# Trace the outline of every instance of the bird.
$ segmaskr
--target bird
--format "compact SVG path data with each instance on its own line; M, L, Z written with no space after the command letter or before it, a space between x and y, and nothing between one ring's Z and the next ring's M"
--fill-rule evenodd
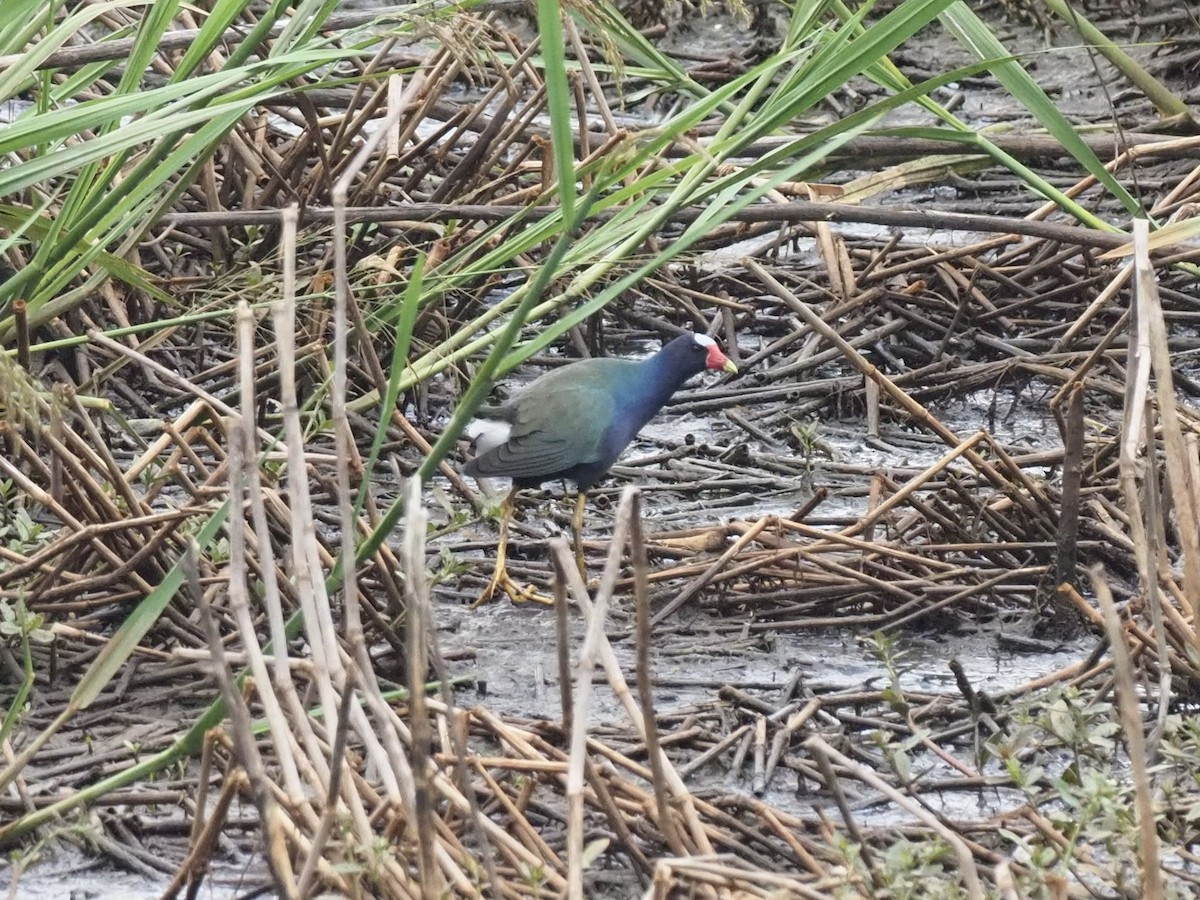
M475 606L488 602L499 588L517 603L532 600L552 603L530 587L521 587L508 574L506 564L508 530L518 490L561 479L574 482L578 491L572 524L576 562L586 582L581 533L588 490L608 472L631 441L685 382L706 369L736 374L737 368L711 337L697 333L684 333L665 344L658 352L644 359L596 358L578 361L541 375L505 404L482 409L465 431L475 442L476 454L463 468L464 473L475 478L510 477L513 485L501 506L500 533L493 576Z

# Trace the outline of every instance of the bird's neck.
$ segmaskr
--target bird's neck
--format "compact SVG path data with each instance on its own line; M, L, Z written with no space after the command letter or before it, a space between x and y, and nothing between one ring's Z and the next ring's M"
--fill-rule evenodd
M691 375L682 370L664 353L660 352L642 362L644 369L640 382L644 390L645 403L651 415L665 404Z

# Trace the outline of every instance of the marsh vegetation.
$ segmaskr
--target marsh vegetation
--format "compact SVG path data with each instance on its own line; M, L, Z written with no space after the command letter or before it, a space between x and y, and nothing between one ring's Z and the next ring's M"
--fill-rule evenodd
M0 832L9 896L142 895L425 897L1194 897L1200 756L1200 413L1195 8L1177 4L892 2L717 5L435 2L360 9L327 2L5 0L0 35L0 595ZM461 476L464 426L481 404L567 359L643 355L687 329L716 337L739 373L702 376L639 436L589 507L584 583L562 538L572 512L556 484L532 495L513 531L512 571L558 598L552 608L497 601L473 610L494 558L496 501Z

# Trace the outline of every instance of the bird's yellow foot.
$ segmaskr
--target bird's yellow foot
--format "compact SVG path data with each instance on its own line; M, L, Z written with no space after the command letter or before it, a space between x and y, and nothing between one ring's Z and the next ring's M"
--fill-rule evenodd
M533 584L523 586L509 576L506 569L497 569L493 575L488 585L470 608L474 609L492 600L499 590L508 596L513 603L535 602L550 605L554 603L553 598L540 593Z

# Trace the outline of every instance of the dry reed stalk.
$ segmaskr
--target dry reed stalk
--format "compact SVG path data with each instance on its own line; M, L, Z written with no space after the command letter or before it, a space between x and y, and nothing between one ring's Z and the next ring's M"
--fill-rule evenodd
M685 855L686 849L676 827L676 823L668 802L668 791L662 765L663 754L660 746L656 716L654 710L652 679L650 659L651 625L649 606L648 575L648 562L642 528L640 492L634 487L628 490L629 504L629 536L630 556L634 572L635 592L636 639L635 643L636 671L640 704L645 724L646 749L653 777L652 783L658 812L657 819L668 846L675 855Z
M619 561L625 533L629 530L633 504L631 493L625 491L617 513L612 546L594 603L584 610L586 625L585 637L576 666L578 675L572 706L574 718L570 741L569 763L567 777L567 861L568 867L567 896L573 900L583 900L583 845L585 767L593 676L604 635L605 619L617 573L613 560ZM559 558L559 571L565 571L568 564L564 558L568 553L565 542L560 538L551 542L550 552Z
M679 770L680 776L685 780L735 744L749 736L752 726L748 724L744 724L732 731L722 739L707 750L695 757L685 765L681 766Z
M543 859L532 849L516 840L504 827L485 816L478 820L490 843L508 858L514 867L527 866L534 870L542 867L546 868L545 882L547 886L559 891L565 890L567 881L556 872L553 862ZM516 752L529 759L542 760L543 756L517 729L504 723L483 707L478 707L470 713L500 741L508 745ZM465 818L471 814L471 806L455 785L440 773L436 773L435 782L439 792L455 811ZM431 699L430 708L437 708Z
M195 542L191 540L187 545L183 562L186 579L204 624L213 661L213 669L227 708L230 732L236 753L258 810L264 832L267 859L277 892L289 900L300 897L287 849L283 823L285 818L270 789L270 781L253 733L249 711L224 658L224 647L209 599L200 585L198 561L200 554ZM238 473L239 444L235 442L230 447L231 461L235 483L241 482ZM238 559L231 559L231 578L245 575L244 571L238 572Z
M1149 222L1144 219L1134 219L1134 230L1137 312L1139 332L1144 332L1151 365L1156 376L1155 384L1171 497L1175 511L1184 571L1183 590L1194 627L1193 647L1200 650L1200 522L1197 518L1200 509L1189 486L1190 469L1176 401L1171 358L1163 312L1147 244L1149 237Z
M807 702L804 707L789 714L784 727L776 731L765 766L763 778L763 791L769 787L772 776L784 751L790 742L791 736L821 709L822 701L818 698L814 697Z
M302 610L315 617L314 585L322 581L322 570L308 490L307 469L295 382L295 285L293 253L286 253L282 299L271 307L280 366L280 400L287 457L286 484L291 503L280 508L289 520L292 543L288 564L294 579L294 589ZM273 576L264 579L264 596L275 659L273 684L289 711L293 730L306 751L297 760L310 787L325 809L321 820L331 819L330 808L337 800L329 794L329 786L336 780L324 758L324 748L301 701L293 679L294 669L289 660L287 634L278 582ZM304 670L309 684L320 683L324 657L314 653ZM289 246L294 235L295 208L284 212L284 246ZM313 871L306 860L303 881L311 880ZM323 829L310 807L311 820L320 835ZM260 497L252 499L257 520ZM360 814L358 820L360 829L365 817ZM345 708L340 701L336 709ZM336 712L331 719L337 723Z
M770 898L779 896L796 897L806 900L830 900L831 894L787 875L739 868L726 858L715 856L711 858L692 857L683 859L662 859L656 864L653 884L643 896L643 900L665 900L669 897L680 896L681 879L693 882L687 896L738 897L755 897Z
M883 390L917 421L932 431L951 447L959 447L963 441L921 405L868 362L856 350L804 304L798 304L793 307L799 316L817 333L838 348L846 359L867 378L877 381ZM777 296L791 298L791 292L753 259L744 259L744 266L762 282L767 289ZM971 448L964 452L972 465L994 485L1003 490L1007 482L993 466ZM1021 493L1014 493L1012 498L1027 511L1033 513L1033 499Z
M346 761L347 741L350 725L350 704L354 702L353 682L355 673L352 665L347 671L347 681L343 688L337 720L338 726L330 751L329 784L319 824L314 831L307 855L298 880L298 892L301 897L307 897L312 894L319 864L325 859L325 851L328 840L333 831L340 808L339 800L342 790L343 775L348 765Z
M1121 291L1125 289L1134 273L1133 264L1126 263L1089 305L1087 309L1080 315L1056 341L1052 347L1051 352L1060 352L1073 344L1075 340L1090 324L1095 317L1104 309L1111 306ZM1083 378L1096 360L1090 356L1088 362L1072 375L1072 381ZM1052 406L1056 406L1071 382L1067 382L1052 401Z
M428 676L427 646L432 626L432 615L425 579L425 539L428 518L421 499L421 481L411 477L405 501L405 522L402 560L407 614L410 736L409 750L414 779L414 807L416 816L412 823L412 837L419 848L418 867L422 897L438 897L442 889L434 857L434 796L430 766L432 738L425 693L425 683Z
M564 574L560 567L561 561L557 554L550 554L553 573L552 584L555 620L556 656L558 669L561 722L564 734L569 735L573 732L574 713L573 709L569 630L569 615Z
M671 792L673 802L686 823L689 840L703 853L711 853L711 845L705 827L696 810L695 800L666 756L661 754L663 773ZM640 710L633 699L619 662L606 636L601 631L597 640L597 651L609 680L610 686L630 717L639 736L645 742L645 729ZM624 535L617 539L618 530L614 530L614 539L605 568L598 597L603 595L606 588L610 593L616 581ZM587 617L594 606L574 566L567 566L564 559L564 569L568 577L568 589ZM652 774L647 771L642 777L651 780Z
M752 792L757 796L762 796L766 789L766 781L767 721L765 715L759 714L756 718L754 730L752 773Z
M867 870L872 884L876 890L884 890L886 883L883 874L879 869L873 851L857 825L837 774L829 757L818 749L814 755L826 788L832 796L849 834L851 838L858 846L860 855Z
M473 757L470 763L492 792L491 796L509 816L511 825L520 835L526 846L532 850L545 865L561 873L567 871L567 866L563 865L558 856L489 770L493 768L526 771L532 774L568 775L570 763L527 760L528 768L513 765L513 760L495 760Z
M244 300L236 310L236 331L238 340L239 380L243 412L236 416L230 426L230 489L232 513L229 519L230 553L229 601L267 723L290 806L294 809L305 802L305 795L293 752L293 738L278 698L271 688L273 682L264 659L250 611L249 587L242 563L248 558L245 508L256 498L261 512L261 497L255 441L256 430L252 413L256 409L253 372L255 318ZM254 553L262 562L263 581L274 582L275 571L270 535L264 515L255 514L254 518L259 526L259 539ZM278 592L274 591L274 601L278 602Z
M250 785L242 769L231 771L224 780L210 814L206 820L207 809L197 803L193 823L199 823L199 827L193 829L188 841L188 852L171 882L161 893L162 900L172 900L187 886L189 897L193 896L212 860L214 852L220 845L230 808L235 798ZM206 738L204 750L212 759L212 748L217 744L214 739ZM207 775L210 770L204 767L200 774Z

